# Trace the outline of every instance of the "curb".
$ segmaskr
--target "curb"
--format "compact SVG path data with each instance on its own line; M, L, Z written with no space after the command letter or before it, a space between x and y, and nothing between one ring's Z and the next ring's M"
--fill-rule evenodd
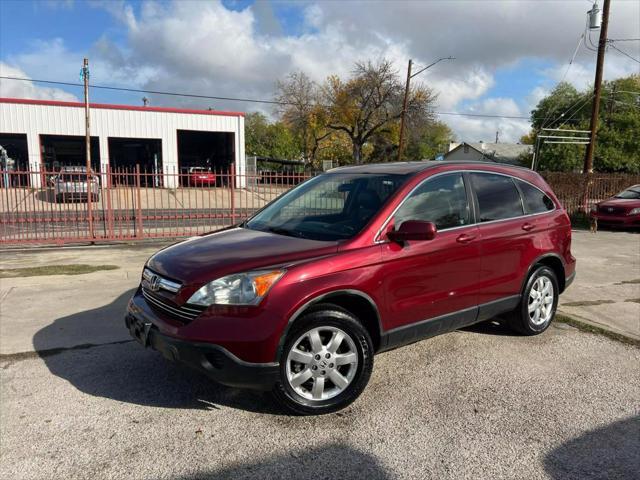
M637 347L640 347L640 339L634 338L630 336L604 328L586 320L577 319L564 313L557 312L555 319L558 321L572 326L582 331L605 336L611 339L619 342Z

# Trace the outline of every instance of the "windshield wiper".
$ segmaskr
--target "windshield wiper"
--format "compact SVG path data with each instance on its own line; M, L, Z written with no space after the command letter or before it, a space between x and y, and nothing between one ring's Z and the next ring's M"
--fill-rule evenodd
M266 231L277 234L282 235L298 238L306 238L299 232L292 231L279 227L268 227L267 226Z

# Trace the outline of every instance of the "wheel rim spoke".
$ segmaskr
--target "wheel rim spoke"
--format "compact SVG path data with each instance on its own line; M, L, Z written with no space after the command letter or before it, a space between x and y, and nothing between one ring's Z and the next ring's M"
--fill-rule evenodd
M290 380L290 384L294 387L298 387L308 380L312 377L312 373L311 369L306 369L299 373L294 375Z
M333 336L327 346L327 350L331 353L335 353L337 351L341 344L344 338L344 335L340 332L334 332Z
M329 377L336 387L337 387L341 390L343 390L349 383L349 381L341 374L336 370L334 370L329 373Z
M322 350L323 346L319 333L320 332L316 329L315 329L309 332L309 338L311 346L313 352L316 353L320 352Z
M302 351L296 348L291 350L290 357L291 360L304 364L308 364L312 361L313 357L312 353Z
M346 365L356 363L357 361L357 355L352 352L351 352L343 354L339 354L335 356L335 364L338 366Z
M324 392L325 378L323 377L317 377L314 382L314 384L312 390L312 395L313 399L317 400L321 400Z

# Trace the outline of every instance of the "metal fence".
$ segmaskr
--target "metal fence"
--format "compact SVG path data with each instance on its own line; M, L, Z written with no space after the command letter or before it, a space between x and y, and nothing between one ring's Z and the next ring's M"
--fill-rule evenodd
M205 233L237 223L294 186L309 178L310 174L283 173L237 172L233 164L229 170L208 172L200 178L197 172L169 172L145 171L138 168L104 168L103 172L95 173L88 189L86 172L65 173L50 171L0 171L0 244L11 244L92 242L184 237ZM569 213L573 214L634 184L640 183L640 175L622 174L593 174L587 182L584 175L577 173L541 172ZM92 192L88 200L87 190Z
M310 174L248 173L236 172L233 164L229 170L206 172L148 172L138 168L105 168L103 172L95 173L88 190L86 172L22 171L0 171L0 243L7 244L93 242L183 237L201 234L234 224L247 217L292 187L309 178Z
M540 172L551 187L566 210L571 215L583 212L594 204L610 197L632 185L640 184L640 175L630 174L597 173L587 176L581 173L553 172Z

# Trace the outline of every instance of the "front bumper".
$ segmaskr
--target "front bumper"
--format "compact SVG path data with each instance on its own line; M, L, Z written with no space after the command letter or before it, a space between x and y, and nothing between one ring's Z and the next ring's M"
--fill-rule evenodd
M598 213L591 212L591 218L597 219L598 223L603 225L625 227L640 227L640 215L609 215Z
M145 347L151 348L159 352L168 360L185 364L205 374L216 382L232 387L247 388L261 390L270 390L279 379L279 363L252 363L243 361L224 348L218 345L207 343L190 342L162 334L153 323L152 318L143 311L137 309L134 313L130 307L125 317L125 324L132 337Z

